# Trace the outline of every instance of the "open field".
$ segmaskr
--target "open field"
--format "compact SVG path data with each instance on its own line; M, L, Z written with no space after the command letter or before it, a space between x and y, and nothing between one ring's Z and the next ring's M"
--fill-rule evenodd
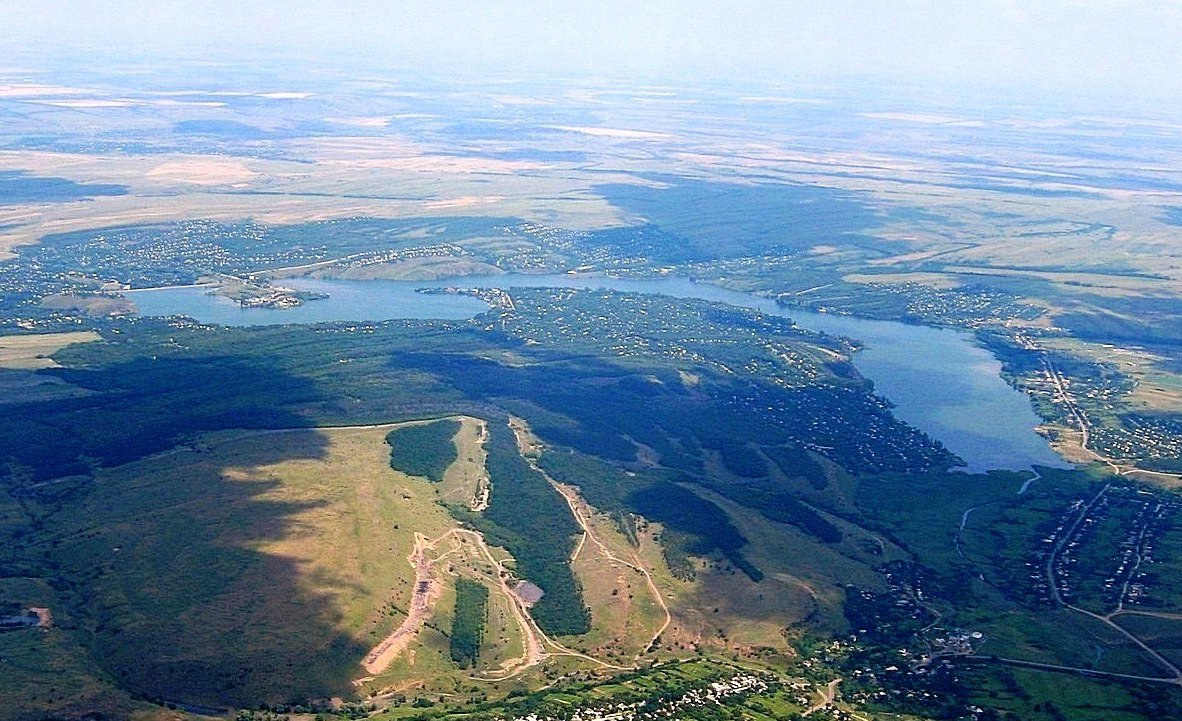
M460 429L453 440L458 450L457 460L446 469L438 488L440 499L445 503L463 505L468 505L473 511L480 511L487 507L489 479L485 466L487 454L483 448L488 436L487 421L467 416L459 417Z
M48 126L64 138L80 138L72 150L14 149L0 154L0 169L91 183L118 183L128 195L103 195L84 202L29 203L3 208L5 244L30 243L47 234L97 226L202 218L280 223L355 216L478 215L532 219L557 227L580 230L618 226L642 216L667 228L679 227L678 214L704 215L692 205L661 216L605 198L602 186L611 183L677 190L673 177L740 183L817 184L847 194L883 217L873 230L878 242L860 245L860 263L891 272L922 270L1037 278L1062 288L1080 287L1068 270L1093 274L1100 285L1126 283L1108 270L1145 272L1136 289L1177 292L1182 263L1174 247L1172 225L1159 209L1178 204L1177 174L1166 170L1177 149L1159 149L1150 168L1132 159L1077 157L1063 147L1073 141L1086 150L1098 144L1091 121L1065 117L1054 130L1019 122L998 108L972 132L990 138L989 151L966 144L963 128L913 122L891 113L851 114L820 104L801 111L805 116L826 119L803 144L800 130L749 97L711 96L709 115L673 95L632 105L586 93L534 98L581 123L538 119L516 134L448 125L431 112L407 113L406 103L435 103L405 96L395 102L372 94L363 99L386 124L335 124L333 132L312 136L291 131L293 109L276 98L264 106L218 95L208 97L229 120L206 121L207 108L197 101L162 108L130 89L118 107L92 107L82 123L77 108L40 106L34 124L26 96L0 99L13 110L13 133ZM109 152L85 151L91 124L105 122L141 133L143 144ZM462 112L480 111L519 124L522 118L501 97L466 88L453 99ZM338 117L336 103L363 100L339 88L301 100L299 114L304 122L326 122ZM588 125L586 113L606 104L616 113L610 128ZM1101 126L1151 140L1152 131L1111 118ZM822 221L812 247L832 247L834 228ZM717 215L704 228L734 227L733 218ZM270 148L261 157L254 142L265 138ZM468 132L485 141L485 148L472 148Z
M708 491L695 489L697 493L714 502L726 512L749 543L743 554L766 574L757 584L727 563L711 559L701 564L693 589L680 600L691 620L685 623L694 633L693 642L736 650L769 647L780 653L789 653L792 639L807 629L823 628L835 634L845 630L845 620L840 611L844 595L838 582L875 587L880 581L871 569L881 561L864 551L854 553L805 540L807 536L791 526L774 522L749 509Z
M98 680L109 675L134 692L172 701L211 706L260 697L276 704L289 697L361 694L380 701L408 693L446 693L475 673L474 693L504 695L519 675L552 656L546 667L567 667L579 654L543 636L502 574L507 558L472 531L460 531L437 501L444 486L391 471L385 436L395 424L368 427L219 433L202 437L193 444L100 473L95 482L102 491L58 508L52 525L55 543L46 556L72 574L85 569L87 605L74 609L75 598L4 583L5 594L50 606L59 621L8 682L22 694L50 666L60 678L49 704L71 697L102 706L121 695ZM447 657L453 580L462 575L494 589L478 667L464 673ZM461 419L468 432L458 466L479 460L481 420ZM95 640L85 651L74 639L82 629ZM147 668L138 662L149 649L158 662ZM430 589L424 602L414 601L419 583ZM67 651L51 650L62 644L76 644ZM476 476L482 467L458 471Z
M581 536L571 555L570 564L581 586L592 617L591 631L570 640L571 644L596 657L609 659L615 664L630 665L640 661L656 648L664 634L673 633L677 623L666 600L686 586L672 575L655 539L660 529L638 530L633 541L625 536L618 520L595 509L582 497L577 487L559 483L539 466L536 459L545 452L545 445L521 418L511 418L511 425L519 451L565 500L581 531Z
M1150 703L1160 703L1161 699L1151 687L1130 689L1122 684L1077 678L1070 675L1050 673L1024 668L974 667L965 668L965 673L973 687L979 690L973 701L983 707L1013 714L1032 721L1056 721L1063 718L1085 721L1135 721L1145 718L1144 707ZM1039 699L1037 709L1031 699Z
M1165 612L1157 616L1154 611L1123 613L1115 619L1118 625L1131 631L1176 665L1182 664L1182 615Z
M1182 376L1169 368L1171 359L1152 350L1141 348L1123 348L1101 343L1082 341L1070 338L1056 338L1045 341L1046 347L1114 366L1118 371L1130 377L1136 383L1131 391L1121 399L1128 407L1170 412L1182 412Z
M99 335L92 331L78 331L79 332L9 336L0 336L0 368L32 370L57 366L50 356L55 352L72 344L92 342L102 339Z
M644 546L655 547L650 534L639 535L640 547L633 547L620 532L614 520L588 506L573 488L565 487L561 491L572 503L586 530L572 560L572 566L584 589L584 595L592 615L592 631L570 642L592 655L606 658L616 664L629 665L647 657L658 639L675 632L678 620L672 616L668 600L685 585L674 578L659 554L643 554Z
M603 201L596 208L576 197L587 185L564 179L558 174L519 179L506 174L517 166L462 159L405 144L379 144L358 137L339 145L334 141L291 147L315 163L315 173L304 163L248 158L213 159L195 155L87 155L44 152L0 154L0 169L59 177L85 185L101 178L127 187L127 194L105 195L65 202L27 203L0 207L0 259L11 257L15 247L35 243L44 235L96 228L202 219L231 222L249 219L274 224L360 217L388 218L462 216L478 213L501 217L561 217L566 227L592 228L619 223L618 215ZM488 174L517 187L494 202L471 202L464 199L482 199ZM402 155L400 160L376 162L370 156L390 152ZM388 193L377 189L383 187L398 188Z

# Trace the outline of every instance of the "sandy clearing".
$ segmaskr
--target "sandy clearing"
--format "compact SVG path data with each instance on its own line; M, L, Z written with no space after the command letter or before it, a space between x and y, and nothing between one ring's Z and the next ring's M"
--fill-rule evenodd
M794 104L825 105L830 103L828 101L817 99L781 96L743 96L737 99L742 102L757 103L780 104Z
M0 169L11 170L20 170L40 174L59 171L69 168L77 168L97 165L106 162L110 162L111 157L96 155L84 155L46 151L22 151L0 151Z
M554 104L551 100L526 96L504 95L497 95L492 97L492 100L506 106L523 106L527 107L534 106L548 106Z
M161 183L183 182L203 185L247 181L263 173L249 169L246 159L178 154L127 157L46 152L0 152L0 170L22 171L32 175L61 177L79 183L115 183L128 186L135 191L145 186L156 192ZM22 207L43 210L49 216L78 212L89 215L98 207L132 204L127 195L109 195L83 201L27 203ZM292 163L250 163L271 169L269 174L278 177L290 177L291 172L297 170ZM142 209L145 204L142 199L133 203Z
M153 179L207 186L247 182L261 174L249 169L244 162L234 160L195 156L167 162L156 166L147 172L146 176Z
M930 124L953 125L964 127L984 127L986 123L979 120L932 114L885 112L873 112L869 113L860 113L861 117L870 119Z
M53 624L53 618L51 609L47 607L31 607L27 610L38 617L38 622L37 627L42 628L50 628Z
M126 99L136 105L171 107L190 107L213 108L225 107L226 103L217 101L184 101L172 99Z
M0 209L0 224L20 223L32 221L41 216L39 212L26 206L8 206L10 207Z
M0 98L20 98L46 96L83 94L89 92L84 89L52 85L30 84L20 85L0 85Z
M311 154L327 155L332 158L348 159L358 157L388 157L392 155L414 155L422 153L420 146L409 140L396 136L366 136L336 136L295 140L292 147L311 150Z
M424 207L431 209L458 208L497 204L505 199L504 196L463 196L465 197L425 202Z
M369 169L392 170L414 172L448 173L465 174L470 173L511 174L523 171L543 170L549 167L539 163L524 161L508 161L485 158L433 155L409 154L403 157L391 157L344 159L327 159L321 161L321 165L343 167L361 170Z
M394 116L371 116L369 117L331 117L325 118L326 122L337 124L359 127L386 127L394 118Z
M27 103L65 108L89 109L100 108L120 108L133 106L137 103L131 101L121 100L77 99L70 99L66 100L28 100Z
M623 129L588 126L542 126L552 129L578 133L598 137L637 140L660 140L671 139L675 136L664 133Z

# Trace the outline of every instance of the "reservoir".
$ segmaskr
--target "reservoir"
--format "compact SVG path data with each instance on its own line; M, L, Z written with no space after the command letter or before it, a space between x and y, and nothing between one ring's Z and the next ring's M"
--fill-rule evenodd
M994 469L1029 469L1032 465L1067 466L1034 429L1040 422L1026 396L1008 385L1000 375L1001 364L967 332L782 308L769 299L676 277L646 280L572 276L511 274L425 281L345 281L302 278L283 280L285 285L330 296L290 309L243 308L225 297L210 295L206 287L190 287L131 292L129 296L145 316L185 315L200 322L237 326L319 323L333 321L377 321L401 318L460 320L473 317L488 308L483 302L471 296L418 293L419 288L462 287L548 287L595 288L715 301L792 319L800 327L857 340L866 346L852 358L859 372L874 383L876 392L893 403L895 416L937 439L966 462L968 472L982 472Z

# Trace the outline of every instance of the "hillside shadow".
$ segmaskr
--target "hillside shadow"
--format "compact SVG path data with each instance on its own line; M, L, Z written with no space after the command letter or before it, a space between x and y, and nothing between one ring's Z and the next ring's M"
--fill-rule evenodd
M98 196L115 196L129 194L129 186L114 184L88 183L79 183L62 177L42 176L33 175L25 171L1 170L0 175L0 206L15 205L26 203L51 203L90 200Z
M18 465L34 481L87 472L96 465L114 466L170 449L191 434L233 428L287 428L311 426L309 421L288 409L294 405L318 399L323 395L309 379L293 376L276 366L261 363L252 358L228 355L190 358L140 358L93 368L54 368L37 372L39 376L61 380L87 395L9 405L0 428L0 461Z
M349 695L366 649L343 630L345 619L331 593L344 585L307 570L294 558L268 551L278 541L315 543L301 517L326 506L322 500L285 491L272 466L290 461L318 461L328 458L329 440L289 408L322 396L312 382L254 360L229 356L166 360L145 359L88 370L58 370L53 374L92 392L91 396L27 405L18 416L33 427L14 431L12 418L3 423L7 461L17 460L28 472L5 481L46 512L29 545L40 557L40 573L58 592L65 613L88 637L93 658L115 682L135 696L217 708L246 707ZM63 492L64 485L31 481L75 466L94 471L94 480ZM14 436L24 436L27 448L14 448Z

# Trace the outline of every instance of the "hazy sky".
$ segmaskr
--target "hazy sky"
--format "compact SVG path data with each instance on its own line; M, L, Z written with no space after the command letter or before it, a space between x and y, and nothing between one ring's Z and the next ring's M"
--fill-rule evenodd
M163 54L195 50L216 57L279 48L334 62L347 55L368 57L379 63L450 74L457 68L490 73L545 71L683 77L799 79L871 76L948 84L991 84L1034 93L1055 87L1100 97L1120 92L1182 102L1182 0L483 0L380 1L374 0L216 0L184 2L173 0L0 0L1 63L12 64L12 52L35 46L61 48L93 45Z

